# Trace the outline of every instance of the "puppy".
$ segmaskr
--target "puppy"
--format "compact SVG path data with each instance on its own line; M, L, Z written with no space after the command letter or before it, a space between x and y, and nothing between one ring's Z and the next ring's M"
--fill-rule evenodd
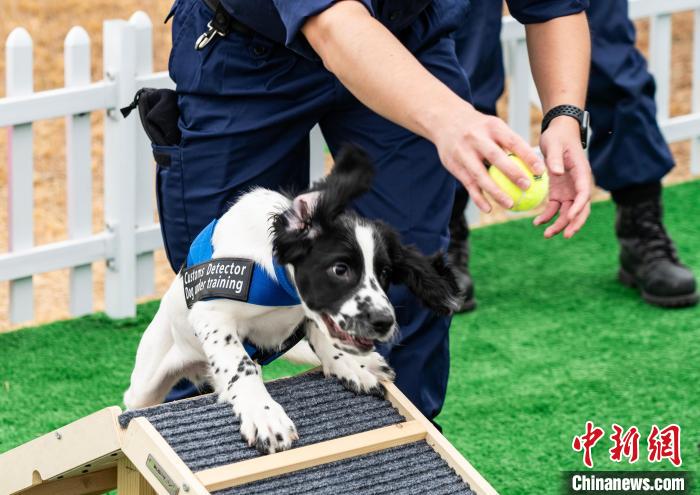
M390 341L397 330L394 310L386 294L390 284L405 284L428 308L445 315L456 309L458 289L441 253L425 257L414 248L402 245L396 231L379 221L368 220L346 210L350 202L370 190L374 169L363 150L346 147L340 154L330 175L306 192L293 198L260 187L241 196L211 229L210 241L197 238L189 254L210 242L211 262L183 268L167 291L154 318L140 341L130 385L123 399L129 410L161 403L172 386L184 376L198 384L209 383L222 401L230 404L240 421L241 436L264 454L288 449L298 436L294 424L266 390L259 365L249 357L246 347L269 351L284 349L301 328L327 375L337 376L346 387L358 393L382 393L381 381L394 379L394 372L374 349L375 341ZM285 289L278 300L266 303L260 288L265 280ZM211 290L206 287L210 276L218 277ZM244 276L252 271L252 280Z

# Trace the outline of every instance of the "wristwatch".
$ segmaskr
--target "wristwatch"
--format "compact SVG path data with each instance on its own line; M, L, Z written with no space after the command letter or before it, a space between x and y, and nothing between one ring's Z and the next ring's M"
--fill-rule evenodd
M590 121L590 117L589 112L572 105L560 105L549 110L543 119L541 130L542 134L548 127L553 119L562 116L566 116L574 118L579 122L581 143L583 148L586 149L588 144L588 140Z

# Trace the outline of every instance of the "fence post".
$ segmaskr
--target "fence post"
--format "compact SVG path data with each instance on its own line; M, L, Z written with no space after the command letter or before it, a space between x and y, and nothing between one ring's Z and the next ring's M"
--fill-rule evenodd
M104 211L106 228L114 234L113 251L107 261L107 269L105 275L105 311L111 317L129 317L135 315L136 282L135 273L135 220L136 178L135 173L136 151L135 143L137 118L124 119L119 112L119 108L130 104L135 92L136 48L132 25L123 20L109 20L103 24L103 55L105 79L116 82L117 99L115 108L107 109L104 126Z
M510 69L508 91L509 91L508 102L509 126L520 135L529 143L531 139L530 134L530 71L526 40L524 39L518 39L508 44L508 48L506 54L508 61L506 67Z
M692 87L692 112L696 113L700 112L700 9L694 10L694 21L692 55L693 72ZM700 175L700 135L691 140L691 158L690 168L693 175Z
M89 114L66 115L66 147L68 234L70 239L86 238L92 235L92 184L91 161L91 127ZM64 78L66 87L84 86L91 83L90 39L86 31L81 27L75 26L68 33L64 42ZM75 316L91 313L93 308L92 265L88 264L72 268L70 272L70 313Z
M154 223L154 204L155 174L150 142L140 125L137 125L135 166L136 186L136 227L143 227ZM153 71L152 22L144 11L137 11L130 17L129 22L133 27L136 46L136 76L150 75ZM136 263L136 292L137 298L155 293L154 279L155 271L153 252L137 254ZM136 114L131 118L136 119Z
M650 69L656 80L656 92L657 118L662 121L668 119L670 115L670 87L671 65L672 19L670 14L660 14L651 17L649 35L650 45L649 49L650 55L650 59L649 63Z
M312 182L322 178L325 174L325 141L319 126L317 125L312 128L310 135L310 181Z
M9 251L19 251L30 249L34 244L33 229L33 136L32 123L12 126L8 131L9 199L8 211L9 235ZM24 96L33 93L33 42L28 32L23 28L15 28L7 38L5 51L6 59L6 93L8 97ZM14 323L30 320L34 317L33 289L32 276L10 281L10 321Z

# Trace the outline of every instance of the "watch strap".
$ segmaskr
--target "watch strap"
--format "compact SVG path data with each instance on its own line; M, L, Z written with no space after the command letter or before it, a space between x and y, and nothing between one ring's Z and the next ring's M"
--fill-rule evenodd
M588 112L573 105L569 105L568 104L554 107L547 112L543 119L541 130L542 134L548 128L552 120L561 116L567 116L575 119L579 122L581 142L584 149L587 147L588 141L588 121L589 119Z

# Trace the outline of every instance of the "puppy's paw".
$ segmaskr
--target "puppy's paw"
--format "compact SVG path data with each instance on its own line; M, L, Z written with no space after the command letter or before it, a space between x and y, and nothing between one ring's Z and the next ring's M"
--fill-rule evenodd
M254 446L258 451L264 454L270 454L289 449L293 441L299 438L294 424L279 404L270 398L259 402L252 403L238 400L234 401L234 412L240 420L240 432L242 437L250 446Z
M394 381L395 374L392 368L388 366L383 357L375 351L366 356L357 356L339 352L334 355L331 361L323 365L325 376L336 376L347 389L359 394L366 394L384 397L385 391L381 381Z

